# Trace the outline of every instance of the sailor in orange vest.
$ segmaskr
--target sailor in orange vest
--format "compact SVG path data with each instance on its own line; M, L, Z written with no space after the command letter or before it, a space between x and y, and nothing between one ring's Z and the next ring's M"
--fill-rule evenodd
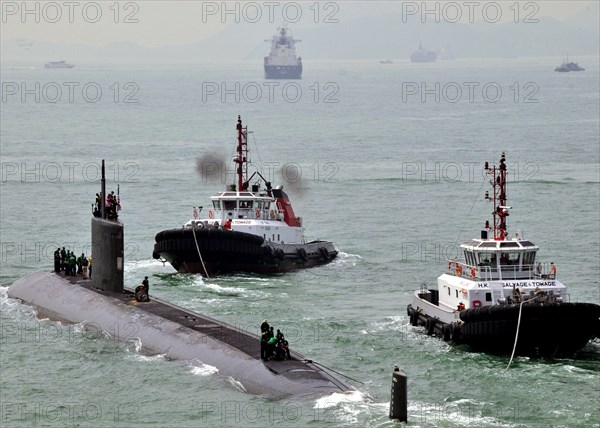
M227 220L224 227L225 227L226 230L231 230L231 223L232 225L231 219L227 219Z

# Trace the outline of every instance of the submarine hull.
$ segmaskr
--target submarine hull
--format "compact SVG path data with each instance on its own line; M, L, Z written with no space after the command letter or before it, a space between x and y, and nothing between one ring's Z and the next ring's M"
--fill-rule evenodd
M182 228L166 230L156 234L153 257L157 259L161 258L169 262L180 273L196 273L213 275L237 272L247 272L264 274L293 271L299 269L310 268L328 263L337 257L338 252L332 242L326 241L316 241L300 244L281 244L270 242L265 242L262 237L242 232L218 230L203 228ZM202 256L203 266L198 251Z
M136 302L130 289L120 293L93 289L90 281L69 279L50 272L38 272L23 277L10 286L8 293L9 297L19 299L37 308L39 315L73 323L84 323L87 329L111 333L113 339L126 342L133 339L140 340L142 344L142 352L164 354L167 359L190 360L196 359L217 368L220 375L230 376L241 384L245 392L277 397L282 396L324 395L330 393L352 391L351 387L328 370L293 351L291 360L266 362L260 359L259 337L202 314L187 310L154 298L148 303Z

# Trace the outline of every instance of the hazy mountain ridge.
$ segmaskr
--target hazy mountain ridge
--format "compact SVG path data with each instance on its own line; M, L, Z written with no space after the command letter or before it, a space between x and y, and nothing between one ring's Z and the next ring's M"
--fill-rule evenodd
M407 59L420 43L431 49L441 48L450 45L456 58L535 56L562 56L567 52L573 56L598 54L600 47L598 25L593 26L594 13L582 13L564 22L560 22L548 17L541 17L538 23L506 23L502 24L480 23L467 24L442 22L438 23L402 22L402 15L368 16L335 24L325 24L311 29L291 26L295 37L303 41L297 45L298 54L305 59L324 60L379 59L384 58ZM67 44L57 44L35 40L30 47L26 41L15 39L2 42L2 60L42 60L65 59L74 62L92 59L101 61L120 60L174 60L196 62L227 60L259 59L268 54L270 44L263 42L273 35L276 25L267 23L253 24L247 23L231 24L221 32L199 42L185 45L148 48L132 42L114 42L102 47L94 47L79 43Z

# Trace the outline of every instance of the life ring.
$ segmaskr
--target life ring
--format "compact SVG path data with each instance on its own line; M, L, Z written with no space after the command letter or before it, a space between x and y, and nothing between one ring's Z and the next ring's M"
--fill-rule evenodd
M307 261L308 257L306 250L303 248L299 248L297 251L298 255L303 261Z
M474 267L472 267L470 272L472 280L473 279L476 277L476 271Z
M274 210L270 210L270 217L273 221L275 218L275 214Z
M212 210L209 210L209 218L212 219L213 219L213 214Z
M260 218L261 211L257 208L256 211L256 218Z
M459 263L456 264L456 268L455 270L456 276L461 276L462 274L462 265Z

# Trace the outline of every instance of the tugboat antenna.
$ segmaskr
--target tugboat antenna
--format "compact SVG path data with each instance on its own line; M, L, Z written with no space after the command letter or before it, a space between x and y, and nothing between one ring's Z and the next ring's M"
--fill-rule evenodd
M241 117L242 116L238 115L237 132L238 130L238 139L237 156L234 161L237 163L238 191L247 190L243 187L247 187L247 180L245 180L248 174L248 157L247 132L247 127L243 127Z
M508 210L510 207L506 204L507 198L507 173L505 152L502 152L500 161L498 166L495 165L490 168L489 164L486 162L485 167L486 173L492 177L493 193L493 200L494 207L493 214L493 235L495 240L504 240L507 235L507 223L506 219L509 215ZM486 199L490 199L488 194L486 191Z

